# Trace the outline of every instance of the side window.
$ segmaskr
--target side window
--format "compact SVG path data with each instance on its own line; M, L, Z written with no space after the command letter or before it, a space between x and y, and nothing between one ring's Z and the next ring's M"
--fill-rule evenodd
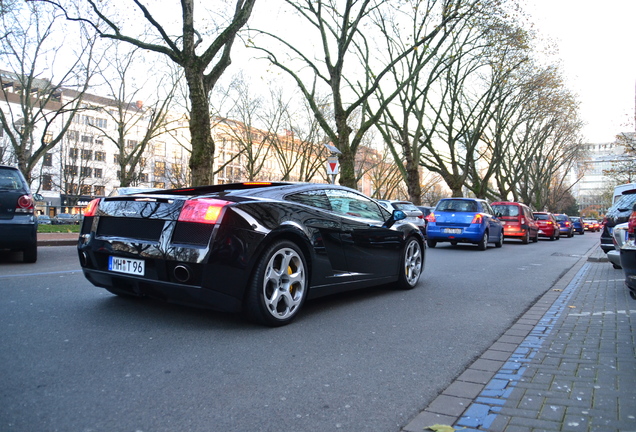
M366 197L346 190L330 189L326 189L326 193L333 211L342 215L358 217L377 220L385 220L389 215L383 212L378 204Z
M327 197L324 190L317 190L313 191L308 191L286 196L287 200L307 205L325 210L332 210L329 199Z
M493 210L489 204L487 202L483 201L481 202L484 212L488 214L493 215L495 214Z

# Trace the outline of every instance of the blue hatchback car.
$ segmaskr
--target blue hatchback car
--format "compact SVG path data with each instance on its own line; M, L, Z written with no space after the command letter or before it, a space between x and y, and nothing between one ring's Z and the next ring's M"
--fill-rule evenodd
M498 219L488 202L482 199L466 198L449 198L440 200L434 210L427 218L428 222L427 229L427 243L429 247L434 247L441 242L449 242L454 245L461 243L469 243L476 244L479 250L486 250L489 243L493 243L497 247L502 247L504 239L504 223Z
M569 218L573 227L573 231L581 235L584 235L585 233L584 225L581 217L576 217L570 216Z

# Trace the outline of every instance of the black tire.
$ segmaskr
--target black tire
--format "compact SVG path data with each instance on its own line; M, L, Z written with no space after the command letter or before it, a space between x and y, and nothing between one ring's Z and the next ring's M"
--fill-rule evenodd
M256 323L272 327L278 327L288 324L295 318L302 307L307 296L309 277L307 271L308 267L304 255L295 243L286 240L282 240L274 243L267 248L260 258L257 264L251 281L247 289L245 303L245 312L248 318Z
M523 238L522 239L522 243L524 244L528 244L530 242L530 238L529 233L527 230Z
M500 239L500 240L494 243L495 247L497 248L501 248L503 246L504 240L503 234L501 234Z
M616 269L621 269L623 268L619 265L612 263L613 268Z
M416 238L410 236L406 242L402 254L399 278L397 284L398 289L409 290L415 288L421 275L424 264L424 255L422 246Z
M488 231L485 231L483 237L482 235L482 239L477 244L478 250L483 251L484 251L487 249L488 243Z
M437 241L433 240L427 240L427 246L430 248L435 248L437 244Z
M26 249L23 252L23 261L26 263L35 263L37 260L38 254L37 247L37 243L34 243L34 244L30 246Z
M539 237L538 232L535 237L531 240L535 243L537 243L539 241Z

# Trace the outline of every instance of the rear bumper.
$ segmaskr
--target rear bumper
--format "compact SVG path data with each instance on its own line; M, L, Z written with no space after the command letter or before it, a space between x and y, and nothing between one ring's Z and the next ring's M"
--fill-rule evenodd
M145 296L172 303L227 312L237 312L241 310L241 301L237 298L212 290L195 286L171 282L152 280L125 275L120 275L104 271L82 268L84 275L94 286L108 288L134 296Z
M24 249L33 246L37 244L37 224L34 220L33 216L26 216L24 217L15 217L10 220L0 220L0 249Z
M636 243L632 240L623 245L620 250L620 260L621 266L625 275L625 283L631 292L633 297L636 296Z
M478 243L483 237L484 231L480 225L471 225L467 227L451 227L437 226L432 223L429 223L426 234L427 240L430 240L438 242L446 242L455 241L465 243ZM461 229L461 233L455 233L453 234L444 232L445 229Z

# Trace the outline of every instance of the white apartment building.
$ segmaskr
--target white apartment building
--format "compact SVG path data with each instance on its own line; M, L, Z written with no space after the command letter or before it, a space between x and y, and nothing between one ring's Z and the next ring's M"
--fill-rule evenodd
M582 144L583 149L588 156L578 164L577 171L585 173L573 189L573 194L579 205L579 209L593 208L598 210L602 215L607 209L608 203L601 197L609 191L611 191L615 185L613 180L605 176L604 173L612 169L616 163L624 161L628 157L624 152L624 147L616 142L609 143L590 143ZM634 133L625 133L629 135L634 135ZM575 173L574 178L578 177Z

